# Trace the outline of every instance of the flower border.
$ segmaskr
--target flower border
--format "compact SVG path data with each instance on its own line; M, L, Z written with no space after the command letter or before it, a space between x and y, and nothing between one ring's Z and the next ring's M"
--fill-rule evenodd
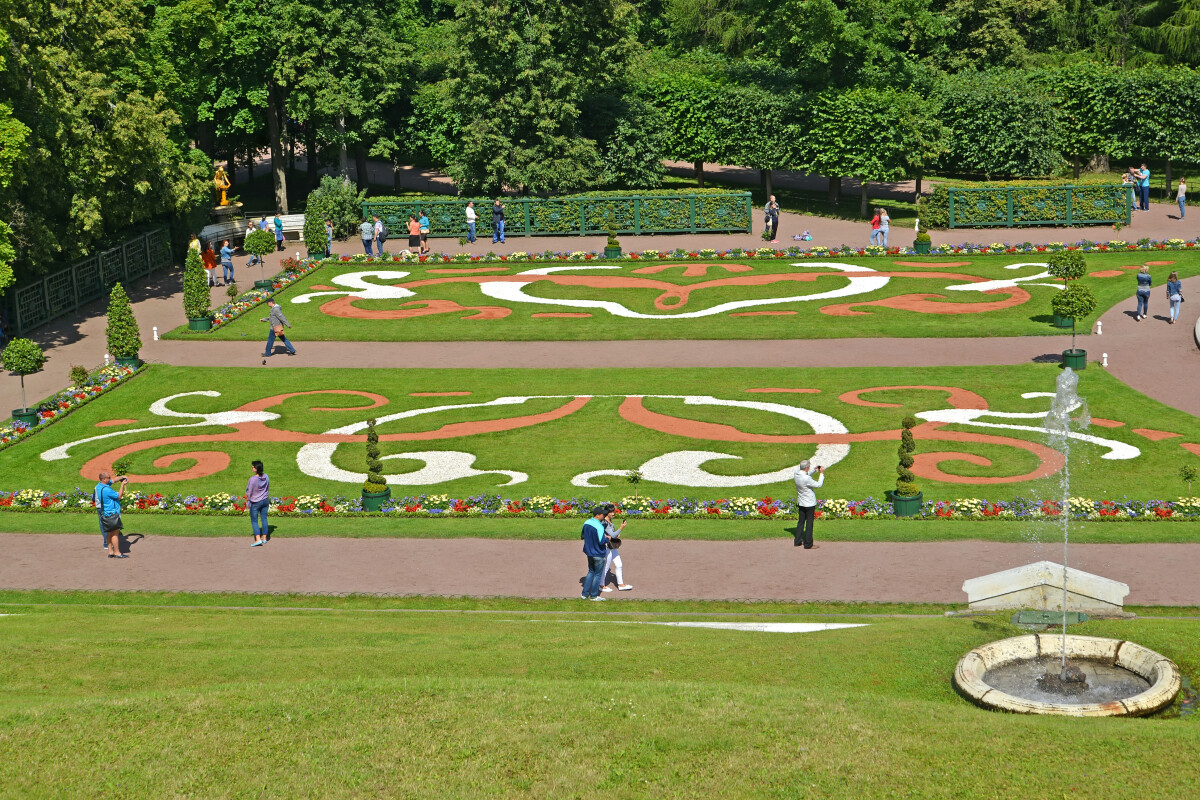
M135 369L116 365L105 367L92 373L87 383L77 386L70 386L38 404L38 423L32 426L10 421L9 425L0 428L0 452L25 440L95 399L111 391L147 369L148 365L144 363Z
M514 499L495 494L460 497L430 494L390 498L379 512L363 512L360 496L311 495L271 497L270 513L288 516L334 515L415 518L480 517L523 518L585 518L599 501L592 498L539 496ZM631 518L656 519L759 519L786 518L797 513L796 503L767 496L720 499L624 497L617 501L618 513ZM1053 521L1063 519L1063 501L1021 498L1005 502L968 498L953 500L924 502L916 519L976 519ZM1098 500L1070 497L1066 517L1077 520L1116 521L1194 520L1200 517L1200 498L1179 498L1175 500ZM127 493L123 502L127 513L238 515L246 512L246 498L223 493L204 495L150 493L135 491ZM75 487L69 492L50 493L35 488L0 493L0 510L12 513L40 512L93 513L92 491ZM857 500L831 499L818 501L817 517L831 519L875 519L893 517L892 502L871 497Z

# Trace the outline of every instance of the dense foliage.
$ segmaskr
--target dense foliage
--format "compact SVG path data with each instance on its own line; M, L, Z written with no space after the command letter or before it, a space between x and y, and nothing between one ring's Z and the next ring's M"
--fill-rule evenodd
M245 178L249 161L268 155L274 208L285 212L317 187L320 169L356 176L355 194L368 188L368 158L389 163L394 186L408 164L447 170L465 194L657 188L663 177L662 159L726 163L763 170L795 168L830 176L832 194L846 175L872 181L946 174L993 179L1061 175L1067 169L1146 159L1195 165L1200 146L1200 0L579 0L570 4L540 0L134 0L0 0L0 292L15 276L24 281L103 246L122 229L154 217L201 213L211 200L213 160L229 164L233 195L262 192ZM355 221L335 214L337 236L347 236Z
M200 253L189 247L185 261L183 281L183 301L185 316L189 319L200 319L209 317L211 299L207 273L204 267Z
M111 291L107 314L106 332L108 352L115 358L136 358L141 347L140 330L132 309L128 295L121 284L117 283Z

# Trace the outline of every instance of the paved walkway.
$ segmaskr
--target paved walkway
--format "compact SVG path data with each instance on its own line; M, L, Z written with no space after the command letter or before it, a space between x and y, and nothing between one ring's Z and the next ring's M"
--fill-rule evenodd
M109 560L102 554L95 535L0 534L0 588L45 589L350 593L459 596L577 597L584 561L572 527L561 542L477 540L286 538L287 520L279 520L279 533L266 547L249 548L249 538L148 537L131 543L129 560ZM626 580L636 587L629 593L612 592L611 599L814 600L964 603L963 580L1043 559L1061 560L1061 545L975 542L884 543L825 542L810 552L794 548L789 536L778 540L748 542L630 541L622 548ZM1127 604L1200 606L1200 581L1195 581L1194 566L1200 554L1197 544L1073 545L1070 566L1130 584Z

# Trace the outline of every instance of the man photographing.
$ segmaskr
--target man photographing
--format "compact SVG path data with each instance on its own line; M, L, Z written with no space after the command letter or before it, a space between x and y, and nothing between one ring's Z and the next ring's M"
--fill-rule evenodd
M127 486L128 479L123 476L119 479L119 491L112 487L113 478L109 472L103 470L99 475L99 481L94 490L94 498L98 514L101 530L107 542L109 558L125 558L129 557L119 552L119 538L123 525L121 518L121 506L120 501Z
M824 468L819 466L813 468L808 460L804 460L797 467L794 477L797 494L799 517L794 539L794 546L802 546L806 549L814 549L813 530L817 501L813 489L823 486ZM815 470L816 478L811 477Z

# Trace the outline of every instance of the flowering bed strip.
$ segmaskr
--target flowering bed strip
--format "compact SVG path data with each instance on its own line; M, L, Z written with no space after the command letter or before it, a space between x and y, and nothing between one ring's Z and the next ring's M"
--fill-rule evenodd
M136 369L120 366L110 366L93 373L84 385L69 387L47 399L37 406L38 416L37 424L28 426L11 420L9 425L0 429L0 451L17 444L72 413L77 409L123 384L135 375L144 372L148 366L143 364Z

